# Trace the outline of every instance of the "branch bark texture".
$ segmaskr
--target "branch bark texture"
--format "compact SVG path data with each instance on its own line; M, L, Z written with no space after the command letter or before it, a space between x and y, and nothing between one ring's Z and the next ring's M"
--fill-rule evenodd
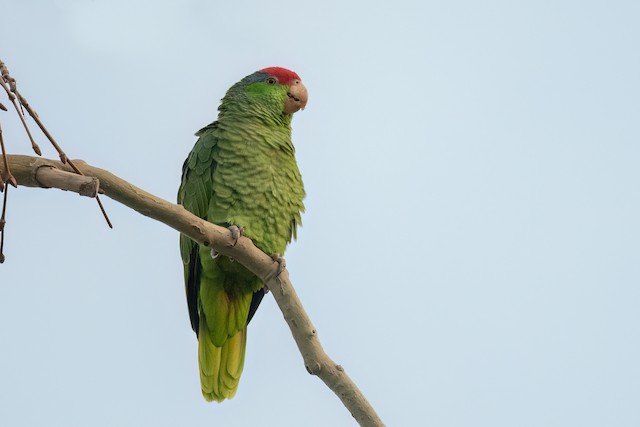
M235 246L230 231L198 218L180 206L157 197L104 170L75 159L74 164L85 176L76 175L70 166L59 161L19 155L8 155L8 164L19 185L28 187L57 188L76 192L84 196L96 197L99 188L108 197L142 214L165 224L201 244L211 247L221 254L232 257L262 279L274 297L290 329L303 358L305 366L308 372L319 377L339 398L361 426L385 426L378 415L342 367L334 362L324 351L318 338L316 330L304 309L293 287L286 269L278 275L278 264L254 245L250 239L242 236ZM0 177L5 174L4 165L0 165Z

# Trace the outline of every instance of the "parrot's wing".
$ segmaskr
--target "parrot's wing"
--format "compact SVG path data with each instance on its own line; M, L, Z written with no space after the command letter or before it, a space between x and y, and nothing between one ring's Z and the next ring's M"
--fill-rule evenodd
M213 155L213 149L218 141L214 131L217 127L217 121L195 133L199 138L190 154L184 163L183 167L181 184L178 193L178 202L188 211L201 218L206 219L208 209L212 192L213 175L216 165ZM200 282L201 264L199 257L198 244L186 236L180 234L180 250L184 267L185 284L189 314L192 328L198 335L199 327L198 300Z

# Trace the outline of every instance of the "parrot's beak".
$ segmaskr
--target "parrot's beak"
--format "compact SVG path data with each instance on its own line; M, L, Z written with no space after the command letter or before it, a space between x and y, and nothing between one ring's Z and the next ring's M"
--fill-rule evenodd
M288 91L283 112L286 114L292 114L300 110L304 110L308 100L308 93L306 88L302 82L298 80L294 80L291 84Z

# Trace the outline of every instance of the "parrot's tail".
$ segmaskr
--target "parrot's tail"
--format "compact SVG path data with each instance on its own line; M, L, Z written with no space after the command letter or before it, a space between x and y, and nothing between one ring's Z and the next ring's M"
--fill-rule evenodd
M237 390L244 363L247 331L246 327L231 337L220 347L215 346L211 340L204 324L206 322L200 322L198 338L198 353L202 394L206 400L219 402L234 397Z

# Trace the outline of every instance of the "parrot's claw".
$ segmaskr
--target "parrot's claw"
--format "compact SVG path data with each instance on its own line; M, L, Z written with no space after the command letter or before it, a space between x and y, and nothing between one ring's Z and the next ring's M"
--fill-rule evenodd
M235 247L238 242L240 237L245 235L244 234L244 229L235 225L230 225L232 226L227 227L231 234L231 238L233 239L233 244L230 246Z
M286 263L285 259L278 254L272 254L270 256L272 260L278 263L278 267L276 272L275 273L275 277L279 276L285 269L286 267Z

